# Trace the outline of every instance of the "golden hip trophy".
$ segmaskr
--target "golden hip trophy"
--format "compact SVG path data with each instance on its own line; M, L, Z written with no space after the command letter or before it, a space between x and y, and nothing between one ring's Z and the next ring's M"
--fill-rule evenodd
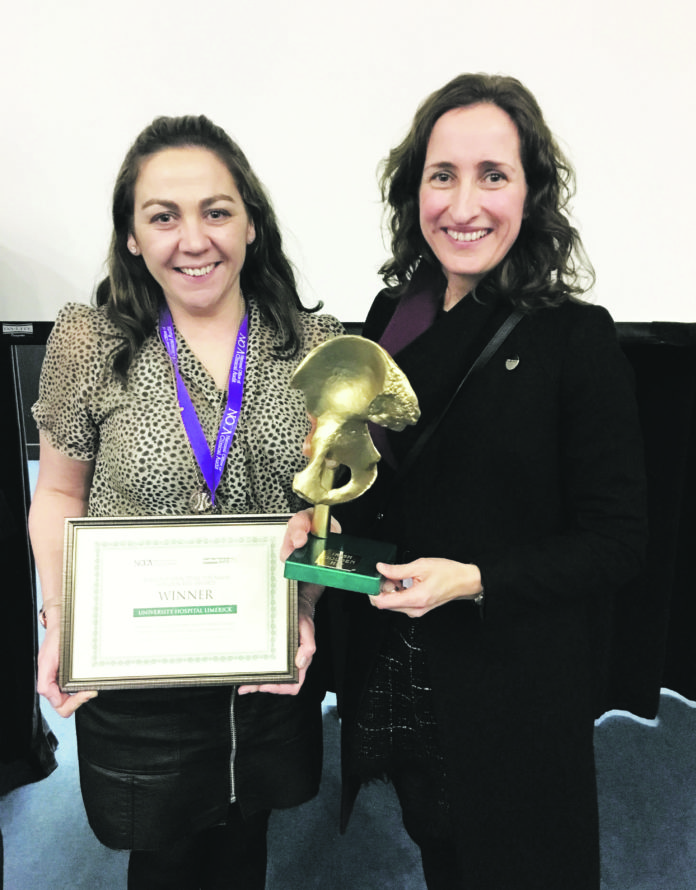
M311 446L311 458L307 467L294 478L293 489L315 507L311 533L305 546L294 551L286 561L285 574L287 578L371 594L379 593L380 576L376 569L376 562L392 562L396 554L395 545L329 532L331 506L353 500L365 492L375 481L380 456L371 439L367 425L369 421L396 431L416 422L420 415L417 399L406 377L386 351L374 342L358 336L341 336L323 343L308 354L293 374L292 386L303 391L308 412L317 419ZM333 487L340 466L350 470L350 479L338 488Z

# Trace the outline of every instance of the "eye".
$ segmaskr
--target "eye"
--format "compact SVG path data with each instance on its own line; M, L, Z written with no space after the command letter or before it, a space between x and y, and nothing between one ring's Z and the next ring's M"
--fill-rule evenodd
M429 180L430 183L436 185L447 185L453 180L453 176L449 171L443 170L437 170L430 175Z
M211 208L208 212L209 218L214 221L219 221L230 217L230 213L226 210L221 208Z
M490 170L485 173L484 177L484 181L489 184L494 185L499 185L505 183L507 180L507 176L499 170Z
M151 223L168 224L172 222L174 218L172 212L162 212L154 215L151 219Z

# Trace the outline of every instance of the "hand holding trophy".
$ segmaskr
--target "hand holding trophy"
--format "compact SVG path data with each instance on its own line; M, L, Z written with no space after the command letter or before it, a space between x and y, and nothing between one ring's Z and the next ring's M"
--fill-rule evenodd
M294 551L286 561L285 574L287 578L371 594L379 593L380 577L375 563L393 561L396 549L394 545L329 532L330 506L353 500L365 492L375 481L380 456L371 439L367 425L369 421L396 431L415 423L421 417L417 399L406 377L386 351L377 344L362 337L346 335L325 342L308 354L295 371L290 385L303 391L307 410L318 420L312 441L311 459L307 467L294 478L293 489L315 507L312 531L305 546ZM351 474L346 484L333 488L339 466L347 467Z

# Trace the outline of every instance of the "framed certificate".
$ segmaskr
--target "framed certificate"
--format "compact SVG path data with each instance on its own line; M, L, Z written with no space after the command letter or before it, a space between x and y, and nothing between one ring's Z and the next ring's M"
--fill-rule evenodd
M66 519L65 532L62 625L59 684L64 691L137 688L164 686L294 682L299 678L295 663L298 641L297 583L285 579L279 555L288 515L197 517L89 518Z

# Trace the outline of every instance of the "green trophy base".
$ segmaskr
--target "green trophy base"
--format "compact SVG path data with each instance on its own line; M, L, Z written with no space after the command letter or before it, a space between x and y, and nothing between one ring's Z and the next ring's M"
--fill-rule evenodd
M308 582L330 587L375 595L379 593L381 576L376 569L376 562L392 563L396 556L396 545L330 532L325 539L310 535L306 545L294 551L286 560L284 575L289 579Z

